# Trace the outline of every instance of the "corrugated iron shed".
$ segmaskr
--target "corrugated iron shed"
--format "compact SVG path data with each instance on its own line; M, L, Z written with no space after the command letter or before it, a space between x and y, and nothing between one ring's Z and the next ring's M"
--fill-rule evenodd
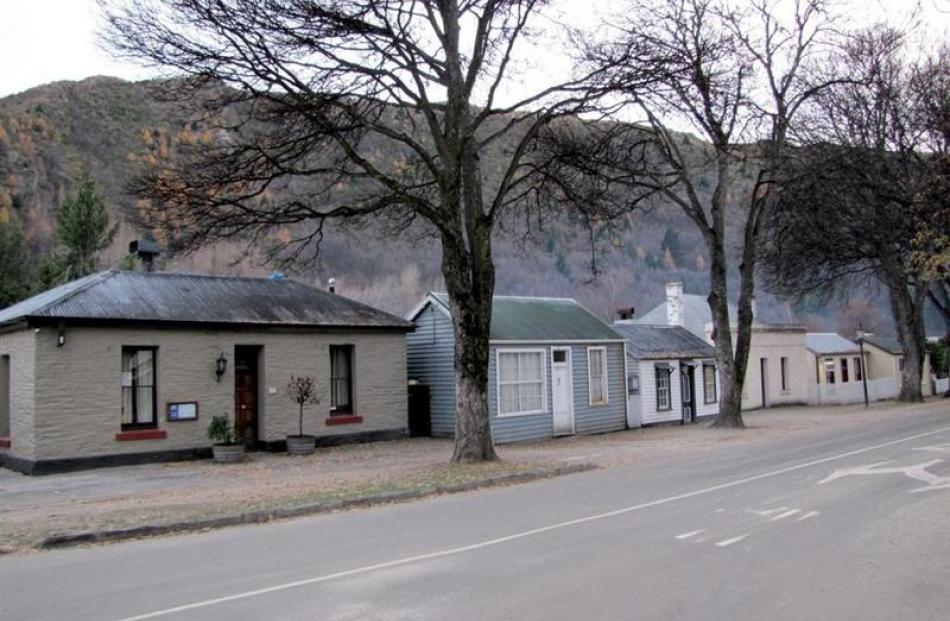
M124 321L251 326L272 326L307 327L412 329L411 323L395 316L343 297L290 280L275 280L263 278L229 277L157 272L139 272L108 270L55 288L0 311L0 325L26 320L69 321Z

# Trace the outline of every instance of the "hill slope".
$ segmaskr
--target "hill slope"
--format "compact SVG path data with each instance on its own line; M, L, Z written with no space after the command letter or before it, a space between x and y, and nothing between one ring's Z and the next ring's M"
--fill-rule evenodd
M178 106L154 99L150 82L131 83L112 78L96 77L77 82L55 82L0 100L0 219L14 210L20 214L34 256L48 250L55 232L56 208L74 189L75 180L85 171L99 184L121 228L115 243L102 258L105 264L116 265L124 256L129 241L143 235L135 199L125 189L147 149L165 149L165 138L195 129ZM498 293L574 297L608 320L616 308L633 306L645 311L661 300L666 280L683 280L689 293L706 291L706 256L700 238L691 223L676 208L660 206L630 218L628 229L607 245L598 262L603 274L591 283L590 254L585 230L564 222L549 224L531 243L501 232L496 245ZM341 293L394 312L403 312L426 290L440 287L437 240L394 240L375 230L350 231L334 230L324 242L320 263L297 276L314 284L334 275ZM245 256L244 249L232 244L222 244L187 256L168 259L162 269L230 274L264 274L273 269ZM851 319L836 316L834 310L816 308L809 320L816 326L835 328ZM788 306L763 295L759 303L765 314L789 316ZM866 324L882 323L877 301L859 309Z

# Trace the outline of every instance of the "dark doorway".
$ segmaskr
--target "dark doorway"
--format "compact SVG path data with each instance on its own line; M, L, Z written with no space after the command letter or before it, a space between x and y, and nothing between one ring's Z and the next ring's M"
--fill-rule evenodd
M259 400L258 396L259 376L259 362L262 346L256 346L236 345L235 350L234 389L235 399L235 434L237 439L242 439L247 447L252 448L256 446L258 440Z
M694 368L691 364L682 366L682 393L683 423L695 422L696 418L695 387Z
M431 436L431 428L430 391L428 386L417 384L410 384L409 389L408 405L409 413L409 428L411 437Z
M768 391L768 358L760 358L760 375L761 385L762 407L765 408L770 406Z

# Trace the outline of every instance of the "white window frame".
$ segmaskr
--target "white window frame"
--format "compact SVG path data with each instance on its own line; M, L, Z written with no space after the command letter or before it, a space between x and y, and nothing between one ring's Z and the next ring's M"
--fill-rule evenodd
M703 403L706 405L718 403L718 386L717 369L714 363L704 362L701 367L702 369L702 381L704 396ZM711 377L712 390L710 395L709 386L707 380L707 370L712 370Z
M547 367L545 361L546 348L498 348L496 352L496 365L495 369L496 381L496 415L500 418L545 414L549 412L547 389ZM501 356L505 354L533 353L540 354L541 358L540 362L542 389L542 409L502 413L501 408L501 385L506 384L520 384L529 382L502 382L501 377Z
M655 406L657 412L663 412L672 411L673 407L672 376L672 369L668 367L662 367L654 364L654 380ZM661 407L660 402L660 387L659 378L661 372L666 374L666 388L665 393L667 397L667 402L665 407Z
M587 347L588 384L589 406L603 406L609 404L609 383L607 361L607 348L603 346ZM601 384L604 397L602 401L594 401L592 389L593 381L592 373L591 356L592 352L601 352L603 356L602 361L602 371Z

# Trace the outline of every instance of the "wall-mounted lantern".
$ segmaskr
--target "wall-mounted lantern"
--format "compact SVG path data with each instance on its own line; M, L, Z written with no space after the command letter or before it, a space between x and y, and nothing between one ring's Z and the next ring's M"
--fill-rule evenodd
M59 323L57 327L57 347L61 347L65 345L66 339L65 331L65 327L63 323Z
M218 382L220 382L222 376L226 373L227 369L227 360L223 352L222 352L217 359L215 365L215 372Z

